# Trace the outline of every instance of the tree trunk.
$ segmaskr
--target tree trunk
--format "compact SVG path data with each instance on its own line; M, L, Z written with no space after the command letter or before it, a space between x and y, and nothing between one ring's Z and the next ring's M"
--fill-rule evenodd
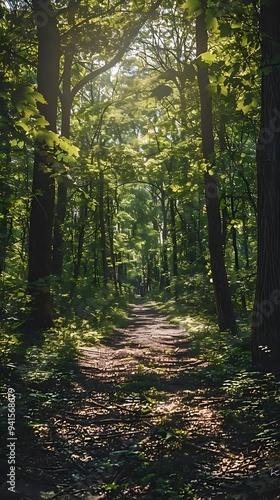
M162 266L160 282L160 290L170 291L170 287L169 270L168 262L167 239L168 234L167 223L167 210L165 202L166 199L165 194L162 188L161 197L161 203L163 220L162 237L162 259L161 266Z
M36 143L35 148L32 192L33 196L31 206L29 239L28 274L29 292L32 298L31 315L32 329L46 328L52 326L52 302L50 288L52 242L52 236L54 209L54 199L55 195L54 180L48 172L44 171L45 161L44 150L48 147L43 143ZM45 17L41 19L42 9L38 0L32 0L34 16L37 21L38 47L38 59L37 76L38 90L44 97L47 103L38 105L39 110L49 123L49 129L56 132L57 104L59 77L60 42L56 19L51 4L48 4L48 13L44 12Z
M244 199L242 197L242 221L243 239L243 243L245 259L246 263L245 265L245 269L248 270L250 266L249 262L249 258L248 239L248 234L246 222L246 218L245 203Z
M53 259L52 266L53 274L61 278L62 273L64 252L64 247L63 228L66 215L67 191L66 185L62 182L58 186L57 199L54 223ZM70 138L71 104L72 106L71 87L71 73L73 58L72 52L66 52L65 56L63 76L63 92L61 98L62 114L61 131L62 135L68 139Z
M12 191L7 181L8 177L8 169L11 168L11 149L10 140L6 138L5 143L5 165L2 166L2 175L0 178L0 189L1 195L0 202L0 276L5 269L5 265L7 249L8 241L8 217L10 201L10 198L12 194Z
M237 232L235 226L235 222L234 222L231 227L232 241L233 249L234 253L235 269L238 273L239 269L239 257L237 243ZM234 198L232 193L231 196L231 216L233 221L235 221L236 209L235 211L234 202Z
M85 201L85 205L83 205L80 209L79 225L78 240L78 244L76 257L74 261L73 278L73 279L75 283L78 279L80 275L82 259L83 255L83 248L85 236L85 232L87 217L88 208Z
M226 272L222 245L221 222L219 206L218 191L216 177L212 175L207 171L204 178L205 186L206 205L208 222L209 247L211 268L219 327L221 331L229 329L232 333L236 334L236 326L228 281ZM208 68L199 66L198 71L198 80L200 93L201 111L202 141L202 148L203 156L210 164L214 162L214 139L212 109L212 98L206 87L209 83L208 72ZM208 51L208 34L206 29L205 16L205 10L206 2L205 0L203 12L197 18L196 30L197 52L197 56Z
M175 210L176 202L172 197L170 200L170 213L171 225L172 245L172 272L174 277L177 277L178 273L178 265L177 246L177 242L176 223L176 219Z
M226 204L222 209L222 220L221 224L222 226L222 241L223 255L225 256L227 240L227 232L228 218L228 214Z
M105 225L104 206L104 175L102 170L100 170L99 187L99 214L100 230L101 236L100 240L101 244L102 266L103 270L103 283L106 285L108 281L109 274L108 270L107 253L107 246L106 229Z
M177 281L178 271L178 247L177 242L176 219L176 202L177 201L172 198L170 198L170 215L171 225L172 247L172 263L173 285L173 293L176 300L178 299L179 294L178 279Z
M108 234L109 242L110 254L110 258L112 269L112 278L113 280L116 293L119 291L118 286L117 274L116 265L116 257L114 249L114 233L113 218L111 214L112 210L110 205L111 203L110 204L109 192L107 195L108 217Z
M262 371L280 373L280 268L279 264L280 248L280 110L280 67L278 63L280 50L280 37L279 24L280 6L278 0L270 2L261 1L261 8L262 57L263 57L262 65L265 69L262 77L261 126L257 148L258 194L258 267L255 299L252 322L252 356L254 366Z

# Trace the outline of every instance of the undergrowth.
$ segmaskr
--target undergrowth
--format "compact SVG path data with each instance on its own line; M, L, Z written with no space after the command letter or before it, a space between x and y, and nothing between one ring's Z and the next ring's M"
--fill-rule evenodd
M21 332L20 321L12 321L12 316L6 323L0 338L0 361L2 368L0 377L0 426L2 435L6 436L7 418L7 393L9 386L16 392L16 408L17 422L21 430L21 434L28 434L50 415L55 412L55 408L65 402L65 394L74 382L74 377L78 370L79 347L90 346L102 342L108 337L115 327L124 326L127 317L128 295L120 297L108 289L102 294L96 295L89 299L76 298L76 306L72 307L70 302L67 311L65 306L65 316L55 317L53 328L43 332L39 331L32 335ZM66 298L61 297L60 300L66 303Z
M220 332L206 309L200 314L187 314L182 305L173 300L158 305L159 310L163 310L172 322L183 325L186 329L188 341L194 355L205 362L206 366L193 370L192 375L203 383L211 387L216 387L219 392L226 395L226 401L220 412L228 424L238 428L248 429L248 435L256 445L262 445L267 451L272 450L276 451L280 446L280 382L278 377L270 373L262 373L254 371L251 362L250 339L249 325L244 324L240 338L234 337L228 332Z

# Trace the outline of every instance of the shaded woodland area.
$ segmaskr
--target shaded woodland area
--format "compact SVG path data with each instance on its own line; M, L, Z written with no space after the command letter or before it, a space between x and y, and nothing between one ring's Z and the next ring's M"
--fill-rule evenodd
M280 5L278 0L188 0L184 1L4 0L0 6L0 275L1 445L0 498L31 500L57 498L171 499L280 499L279 423L280 323L280 45Z

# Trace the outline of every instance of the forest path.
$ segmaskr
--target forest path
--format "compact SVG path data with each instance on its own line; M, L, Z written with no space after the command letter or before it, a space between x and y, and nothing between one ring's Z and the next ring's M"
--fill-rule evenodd
M116 499L187 499L234 498L242 500L265 499L264 491L271 480L269 471L263 469L261 456L248 447L247 437L248 429L235 429L225 423L220 411L225 400L225 394L198 375L208 363L193 357L187 332L182 327L168 323L166 317L151 304L132 305L127 325L115 331L106 344L81 349L80 372L76 377L75 388L65 396L65 404L57 415L51 418L38 451L37 480L47 496L41 497L33 485L25 481L26 488L33 488L34 497L27 493L23 498L35 500L42 498L56 498L68 500L75 498L96 500L101 498ZM279 498L275 495L266 498Z

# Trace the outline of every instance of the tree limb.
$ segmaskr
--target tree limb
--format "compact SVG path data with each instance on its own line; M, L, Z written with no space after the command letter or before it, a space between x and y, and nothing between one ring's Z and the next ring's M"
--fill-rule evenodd
M71 92L71 99L73 100L76 94L88 83L93 80L98 76L103 73L115 66L122 58L128 49L131 43L137 35L139 31L144 24L148 19L156 10L161 4L163 0L157 0L152 6L149 11L142 16L142 17L131 30L131 31L126 41L113 58L102 66L94 70L81 79L73 88Z

